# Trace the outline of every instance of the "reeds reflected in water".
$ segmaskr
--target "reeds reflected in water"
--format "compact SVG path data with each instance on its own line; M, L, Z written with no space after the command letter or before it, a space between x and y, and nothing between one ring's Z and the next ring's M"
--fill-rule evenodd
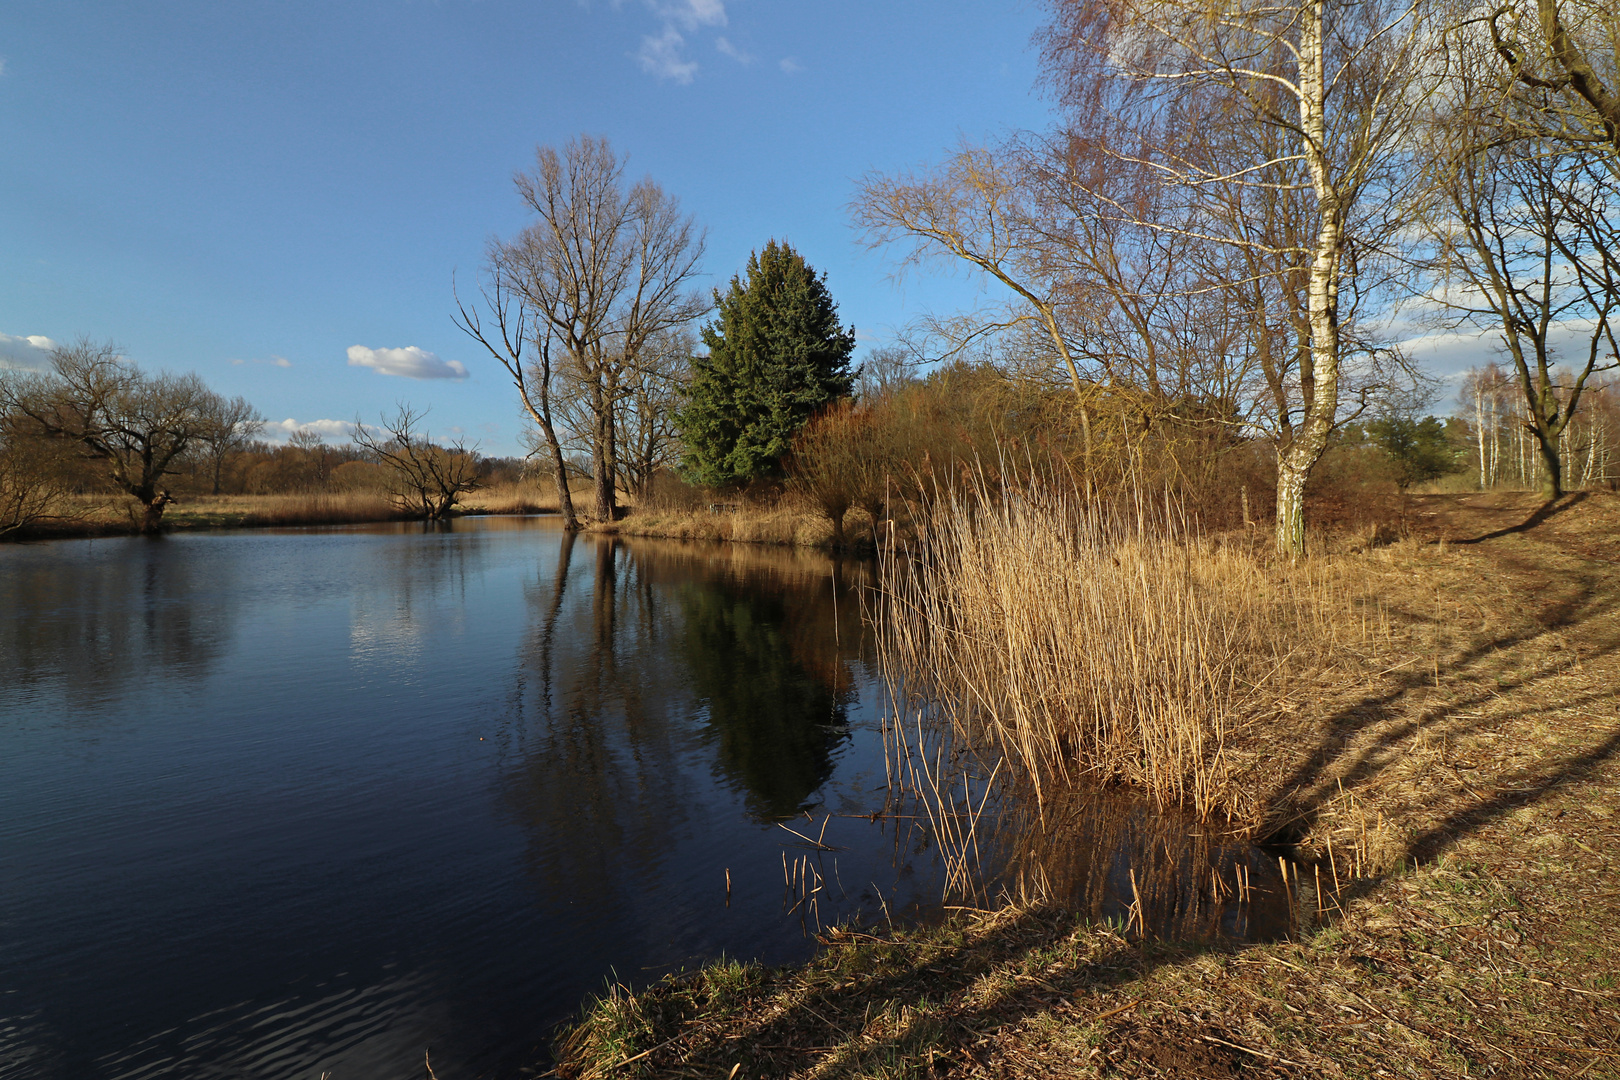
M911 552L883 551L880 561L881 601L872 605L881 666L891 692L889 733L891 809L911 808L927 816L950 867L947 890L961 897L1062 903L1153 937L1272 937L1287 928L1289 887L1277 862L1250 843L1262 810L1263 777L1276 758L1272 720L1300 658L1323 652L1332 582L1313 565L1280 565L1248 546L1203 537L1173 503L1133 492L1109 501L1046 481L997 490L981 480L941 491L914 512L920 542Z

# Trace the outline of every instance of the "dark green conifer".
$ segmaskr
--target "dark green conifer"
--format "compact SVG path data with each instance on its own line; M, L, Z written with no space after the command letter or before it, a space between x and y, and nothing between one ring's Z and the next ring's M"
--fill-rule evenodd
M748 260L746 281L734 276L724 296L716 289L717 316L701 332L710 355L693 359L686 404L676 417L685 447L684 470L690 479L707 484L742 482L776 474L796 432L815 411L831 400L851 394L854 379L849 364L855 338L853 327L843 328L825 283L790 245L773 240Z

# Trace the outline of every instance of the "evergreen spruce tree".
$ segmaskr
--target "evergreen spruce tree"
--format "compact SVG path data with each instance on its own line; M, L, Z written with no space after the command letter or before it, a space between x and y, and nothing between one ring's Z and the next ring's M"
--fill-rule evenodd
M734 276L725 295L716 290L717 317L701 331L710 355L693 359L686 404L676 418L686 450L684 470L693 481L718 485L776 475L798 429L824 403L851 394L854 377L849 365L855 338L853 327L843 329L825 283L790 245L772 240L747 262L746 281Z

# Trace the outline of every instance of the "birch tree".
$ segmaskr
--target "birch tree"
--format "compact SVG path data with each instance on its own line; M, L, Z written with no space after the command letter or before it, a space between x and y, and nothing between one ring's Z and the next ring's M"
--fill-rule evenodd
M1303 266L1305 339L1298 368L1299 397L1278 454L1277 547L1297 555L1305 546L1304 488L1337 422L1346 353L1340 294L1399 235L1397 215L1413 146L1407 137L1417 104L1421 28L1418 9L1394 1L1290 0L1258 5L1230 0L1053 0L1054 17L1044 53L1048 71L1060 99L1072 108L1096 108L1111 83L1122 107L1271 130L1280 134L1275 157L1197 155L1180 151L1202 141L1181 138L1161 152L1145 146L1142 158L1178 196L1181 220L1159 225L1217 244L1296 260ZM1213 208L1234 190L1299 192L1310 219L1298 244L1280 244L1248 235ZM1135 219L1132 206L1119 205L1120 216Z

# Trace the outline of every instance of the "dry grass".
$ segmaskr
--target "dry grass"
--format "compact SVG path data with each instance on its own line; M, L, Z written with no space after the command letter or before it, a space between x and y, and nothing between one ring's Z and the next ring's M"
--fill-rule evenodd
M488 485L467 493L461 500L461 509L466 513L510 514L555 513L559 507L555 482L538 479L529 479L514 482ZM569 484L576 507L585 507L594 496L589 480L575 480Z
M338 491L258 495L184 495L166 509L163 519L164 530L338 524L398 520L402 514L387 496L370 491ZM43 537L120 534L140 531L139 504L115 497L73 496L64 517L33 530L28 535Z
M826 952L808 965L772 971L732 966L718 995L700 974L617 1000L608 1012L592 1011L561 1053L562 1075L683 1076L762 1076L1071 1077L1620 1077L1620 898L1613 853L1620 848L1620 572L1620 498L1596 495L1542 508L1528 495L1421 497L1412 515L1417 536L1369 551L1357 542L1312 560L1327 589L1317 657L1302 656L1261 729L1275 739L1272 770L1258 772L1271 826L1285 830L1327 876L1353 877L1324 921L1291 940L1237 950L1130 943L1067 916L1016 909L959 918L942 927L829 937ZM622 1052L606 1052L616 1016Z
M1041 801L1080 782L1121 782L1203 815L1253 822L1258 812L1252 767L1258 759L1239 747L1272 712L1303 657L1318 658L1329 645L1323 620L1338 591L1334 578L1317 565L1271 566L1250 547L1190 536L1163 507L1104 508L1056 490L996 495L980 487L946 496L920 514L918 556L884 558L881 654L886 674L906 703L950 730L947 754L960 760L964 749L980 767Z
M163 526L167 530L323 525L399 520L405 518L396 501L381 491L356 489L251 495L183 495L164 512ZM139 531L138 506L130 500L104 496L70 497L61 517L29 532L39 537L113 534ZM477 489L463 497L457 509L466 514L518 514L556 512L555 486L542 482L520 482ZM583 484L575 489L576 500L590 496Z
M352 523L392 520L401 516L396 504L385 495L362 491L339 491L268 495L232 495L191 497L176 504L165 513L164 525L171 528L262 527Z
M746 504L716 504L725 507L721 512L648 509L631 513L619 522L601 528L629 535L681 539L829 548L834 543L831 525L823 515L791 504L772 508L753 507ZM846 519L846 526L854 536L869 530L869 519L860 511L852 511Z

